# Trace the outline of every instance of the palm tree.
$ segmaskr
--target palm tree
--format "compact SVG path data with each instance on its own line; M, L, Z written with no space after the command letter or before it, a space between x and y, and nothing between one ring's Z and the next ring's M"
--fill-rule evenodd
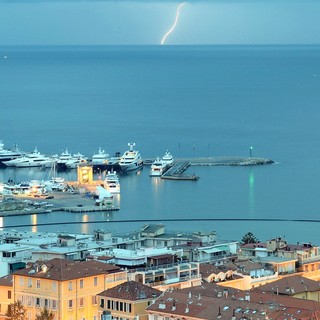
M8 309L5 315L10 320L26 320L26 310L21 301L19 300L18 300L13 303L11 303L8 307Z
M45 306L40 312L40 314L36 315L36 320L54 320L55 314Z

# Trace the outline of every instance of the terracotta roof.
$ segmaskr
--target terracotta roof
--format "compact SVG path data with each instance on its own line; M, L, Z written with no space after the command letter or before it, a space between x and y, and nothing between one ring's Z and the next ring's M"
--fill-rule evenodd
M150 299L154 299L160 296L162 292L158 290L143 284L133 281L129 281L121 284L110 289L104 291L99 294L99 296L114 298L121 300L128 300L133 301Z
M0 286L5 286L12 287L13 285L12 281L13 279L12 275L7 275L0 278Z
M147 311L152 314L158 314L164 317L170 317L171 315L177 318L220 319L245 319L264 319L268 317L271 319L291 319L290 315L293 315L292 319L317 319L320 314L320 303L306 300L268 294L258 294L227 288L223 289L214 284L207 284L196 287L192 287L184 290L178 290L166 291L157 299L155 303L147 308ZM219 289L222 294L218 295Z
M233 271L237 270L237 267L234 265L229 264L224 266L224 265L219 266L215 266L209 263L203 263L199 265L200 272L202 276L203 277L207 277L213 274L217 275L218 274L221 272Z
M112 273L120 271L119 267L97 261L77 261L62 259L55 258L48 261L38 261L32 264L33 265L22 270L19 270L14 273L16 275L22 275L30 277L52 279L52 280L63 281L94 276L104 274Z
M277 293L283 295L287 295L291 296L300 293L309 292L320 291L320 282L316 281L303 277L299 275L292 276L288 276L268 284L262 285L252 291L257 291Z

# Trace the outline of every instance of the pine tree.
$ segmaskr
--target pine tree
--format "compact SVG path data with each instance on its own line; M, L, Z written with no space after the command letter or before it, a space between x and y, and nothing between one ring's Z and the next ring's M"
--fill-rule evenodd
M241 241L241 244L256 243L260 241L256 238L252 232L247 232L249 233L246 233L243 237Z

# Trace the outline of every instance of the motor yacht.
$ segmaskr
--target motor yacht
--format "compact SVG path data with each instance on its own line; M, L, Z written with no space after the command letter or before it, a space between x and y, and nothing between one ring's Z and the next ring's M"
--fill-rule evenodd
M138 150L134 150L135 143L128 143L129 149L130 150L125 151L121 158L120 159L119 164L121 171L127 172L128 171L136 170L142 168L143 164L143 162L140 154Z
M17 145L14 145L12 150L8 149L6 149L4 144L2 140L0 140L0 164L5 161L9 161L17 158L22 156L23 154L23 152L18 149Z
M161 177L167 170L169 166L168 165L166 162L159 158L158 158L152 163L150 171L150 176L156 176Z
M56 162L56 169L59 170L65 170L66 168L66 162L71 159L72 159L72 155L67 149L61 153Z
M25 154L25 155L12 160L7 161L3 162L6 166L13 167L23 168L28 167L47 167L47 168L51 167L53 163L57 159L54 157L49 157L42 154L36 148L33 152Z
M76 168L80 165L82 164L86 164L87 162L87 158L83 155L80 153L75 153L77 154L73 154L72 158L67 161L66 161L65 165L67 169L72 169Z
M166 163L166 165L170 167L171 165L172 167L174 163L174 159L170 152L167 150L162 158L162 161Z
M104 149L103 151L100 147L97 154L96 152L92 157L91 165L100 165L107 164L109 160L109 154L106 153Z
M104 188L109 192L112 194L116 194L120 193L120 185L118 176L116 172L117 171L110 172L109 170L104 180Z

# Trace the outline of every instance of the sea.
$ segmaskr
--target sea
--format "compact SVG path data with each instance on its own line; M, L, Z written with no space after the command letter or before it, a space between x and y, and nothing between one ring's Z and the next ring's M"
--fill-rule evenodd
M320 222L320 46L184 46L96 46L0 47L0 137L9 149L15 144L24 151L38 150L46 154L58 154L67 149L73 153L80 152L90 157L101 147L111 155L128 150L128 142L134 142L143 158L162 157L167 149L177 158L239 156L248 157L252 146L252 156L275 160L273 165L243 167L214 166L210 167L190 167L187 172L201 177L196 181L169 181L149 176L149 168L145 167L140 171L120 176L121 191L119 212L80 213L52 212L46 214L6 217L0 219L1 228L50 232L89 233L96 229L103 229L118 234L139 230L145 224L165 224L168 232L217 232L218 240L240 240L244 234L250 231L261 241L281 236L290 243L305 242L320 244L319 228ZM6 182L9 178L15 181L50 178L52 171L40 169L6 169L0 169L0 181ZM76 179L75 171L60 173L67 179Z

